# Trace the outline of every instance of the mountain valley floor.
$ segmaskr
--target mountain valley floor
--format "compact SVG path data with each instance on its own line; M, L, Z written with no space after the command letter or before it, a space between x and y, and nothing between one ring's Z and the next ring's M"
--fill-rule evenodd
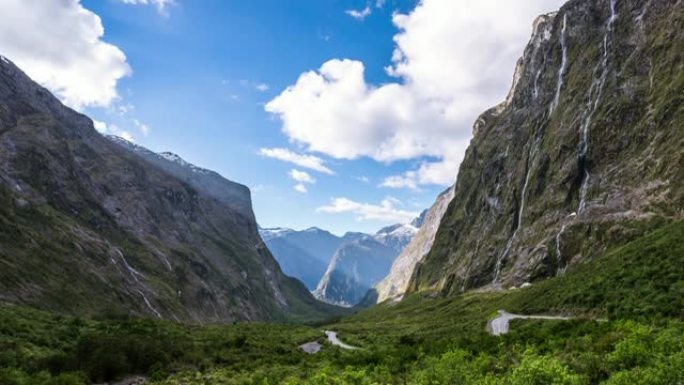
M684 380L684 285L680 279L684 272L684 221L663 227L553 279L537 282L529 288L492 293L469 293L448 297L425 293L413 294L397 304L383 304L347 317L315 325L273 324L189 325L156 320L127 318L86 319L9 305L0 307L0 385L26 385L30 384L59 385L101 383L135 375L144 375L149 383L161 385L200 384L615 384L676 384ZM577 317L567 321L533 320L512 320L508 334L494 338L485 327L501 308L517 314L545 314ZM344 342L360 348L356 350L343 350L327 343L323 330L335 330ZM315 340L324 345L320 353L311 356L298 349L301 344Z

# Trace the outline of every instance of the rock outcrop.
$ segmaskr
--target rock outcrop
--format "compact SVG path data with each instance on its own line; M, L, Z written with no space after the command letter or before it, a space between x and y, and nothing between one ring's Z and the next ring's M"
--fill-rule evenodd
M375 287L370 296L374 297L374 302L382 302L391 299L400 299L407 289L411 275L417 263L421 261L430 250L442 218L446 210L454 195L454 188L452 187L439 195L432 207L421 215L420 220L421 221L414 223L420 225L420 229L410 242L392 264L389 274L380 282Z

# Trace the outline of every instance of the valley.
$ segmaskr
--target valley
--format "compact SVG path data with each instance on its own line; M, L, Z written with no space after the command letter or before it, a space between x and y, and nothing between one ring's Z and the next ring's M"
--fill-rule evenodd
M49 371L86 373L92 378L106 379L122 373L145 372L152 384L178 384L325 383L344 384L399 383L424 384L447 383L458 377L465 383L559 384L668 384L681 377L684 329L681 319L681 289L677 283L664 287L658 287L671 274L682 274L684 222L678 222L651 233L622 247L616 248L583 268L523 289L494 293L471 293L438 299L430 295L412 295L397 304L384 304L328 324L304 326L250 323L199 327L149 319L107 320L85 320L17 307L1 307L0 344L17 348L5 351L2 359L26 370L40 370L32 377L19 371L3 372L3 380L24 383L50 377ZM521 314L571 314L577 318L565 321L517 319L511 322L509 333L492 337L486 326L502 308ZM357 350L340 349L327 342L324 330L335 330L343 342L361 348ZM298 345L317 340L323 346L318 354L310 355L301 351ZM632 282L653 282L632 291ZM595 318L606 318L605 322L595 322Z
M222 161L238 159L248 150L254 161L216 171L198 166L173 152L150 150L128 135L68 106L63 89L50 89L56 78L38 83L8 57L0 59L0 385L442 385L671 385L684 383L684 2L680 0L572 0L534 20L531 36L518 62L508 97L476 118L460 163L428 148L406 124L419 114L419 135L443 135L442 115L463 113L459 104L440 105L447 81L423 88L424 77L412 75L416 47L407 36L412 27L436 27L425 15L447 0L422 0L406 15L394 9L391 21L400 31L386 75L403 81L366 85L362 65L347 59L328 62L320 70L307 72L270 102L248 100L281 119L289 148L255 147L256 139L242 131L221 153ZM264 98L270 84L244 79L215 79L210 82L221 83L221 103L245 103L247 91ZM169 31L183 24L169 21L169 8L182 13L195 8L173 2L109 2L106 7L154 5ZM357 26L390 6L381 1L343 12ZM495 78L475 84L466 72L453 74L473 96ZM355 137L347 142L329 130L340 116ZM481 19L502 3L469 3ZM388 130L400 126L388 142L375 143L376 129ZM136 108L119 105L106 112L122 120ZM472 56L509 49L502 44L471 49ZM335 109L357 97L368 98L350 113ZM262 167L275 159L282 162L279 179ZM485 77L501 70L497 61L480 69ZM236 173L249 179L249 186L224 177ZM203 105L182 113L197 116L212 107ZM437 185L428 202L415 198ZM337 44L334 36L323 35L318 44ZM519 20L494 24L506 30ZM392 109L373 110L389 99ZM315 120L316 130L305 130L309 118ZM261 171L270 183L255 184ZM455 16L451 22L477 27ZM196 138L182 131L191 148ZM202 118L189 127L201 132ZM449 179L438 177L449 165ZM178 133L169 128L169 144ZM303 88L313 94L298 99ZM136 118L133 125L149 133Z

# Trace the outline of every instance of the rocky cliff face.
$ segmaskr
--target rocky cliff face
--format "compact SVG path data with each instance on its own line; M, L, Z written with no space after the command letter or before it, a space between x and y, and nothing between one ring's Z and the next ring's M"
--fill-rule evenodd
M446 191L439 195L436 201L430 209L424 212L415 224L420 225L420 229L408 245L393 262L389 274L380 282L375 286L374 292L369 295L375 298L368 300L379 303L394 298L401 298L405 292L409 283L409 280L416 265L429 252L431 248L442 218L446 210L454 195L454 188L452 187Z
M372 237L368 236L345 244L338 249L313 294L322 301L346 307L350 307L359 303L370 288L385 276L397 254L396 250L378 241Z
M321 300L330 303L347 307L355 306L364 300L364 304L369 301L364 299L365 294L376 284L387 275L394 260L406 247L419 231L417 225L421 225L427 213L423 212L419 217L406 224L397 224L383 228L373 235L358 233L348 233L343 237L344 241L336 251L325 272L317 286L314 295Z
M220 201L250 222L256 222L252 208L250 191L247 187L224 178L216 172L199 167L187 162L179 156L170 152L156 153L116 136L108 136L109 139L126 149L133 152L154 165L184 182L190 185L197 190Z
M173 159L117 144L97 133L90 119L62 105L47 91L33 82L8 60L1 58L0 70L0 300L83 315L129 314L199 322L226 322L242 320L286 320L296 318L325 316L330 308L317 302L299 282L285 277L258 235L247 188Z
M513 86L506 101L484 113L475 123L473 139L459 171L454 198L444 216L431 251L415 270L410 283L410 290L440 290L447 294L480 287L494 289L511 287L529 281L558 274L598 255L609 246L624 243L651 228L684 215L684 2L671 0L571 0L557 13L541 16L535 21L532 39L518 64Z

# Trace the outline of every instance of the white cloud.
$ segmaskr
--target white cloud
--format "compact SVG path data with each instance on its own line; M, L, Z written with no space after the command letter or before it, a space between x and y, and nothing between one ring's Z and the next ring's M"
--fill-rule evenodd
M167 7L174 4L174 0L122 0L125 4L138 5L154 5L159 13L160 14L165 16L168 15L168 11Z
M296 82L267 104L265 110L281 118L283 132L294 142L304 145L307 150L319 152L340 159L367 157L383 162L434 157L437 161L423 162L419 167L401 175L388 178L383 184L388 187L415 187L426 184L449 185L453 183L472 134L472 125L480 113L504 100L512 82L515 65L530 37L532 22L537 15L556 9L564 0L476 1L422 0L410 14L394 14L393 21L400 31L394 38L396 45L391 64L386 70L398 81L380 85L369 84L364 77L365 68L362 62L345 59L334 59L325 63L317 70L303 73Z
M294 180L301 183L305 183L314 184L316 181L311 175L304 171L296 170L297 169L292 169L289 173L290 177Z
M324 206L317 208L317 212L329 213L333 214L350 213L356 215L356 219L360 221L376 221L392 223L407 223L419 215L418 212L409 211L398 208L400 202L394 198L390 197L386 198L378 205L356 202L347 198L333 198L329 205Z
M295 185L294 189L298 192L305 194L309 191L303 183L298 183L300 184Z
M135 106L129 103L125 104L121 104L117 106L116 107L116 111L117 109L119 115L122 116L122 117L135 110Z
M121 78L130 74L131 70L122 51L117 47L103 41L104 29L99 16L81 6L80 0L45 1L41 0L2 0L0 16L0 47L1 53L13 61L32 78L49 89L69 106L78 109L88 106L108 106L118 98L117 83Z
M134 136L128 131L120 129L118 126L111 124L107 124L104 122L93 120L94 128L99 132L104 135L112 135L120 137L130 142L135 142Z
M355 9L346 10L345 13L350 16L358 20L362 21L372 13L370 6L366 6L366 7L360 10L353 10Z
M332 175L335 173L330 169L324 165L324 161L320 158L312 155L305 155L299 154L284 148L263 148L259 150L259 155L295 164L299 166L327 174Z
M264 92L269 90L269 85L264 83L260 83L255 85L256 90L261 91L259 92Z
M147 124L143 123L136 119L133 120L134 124L140 131L144 136L148 136L150 131L150 127Z

